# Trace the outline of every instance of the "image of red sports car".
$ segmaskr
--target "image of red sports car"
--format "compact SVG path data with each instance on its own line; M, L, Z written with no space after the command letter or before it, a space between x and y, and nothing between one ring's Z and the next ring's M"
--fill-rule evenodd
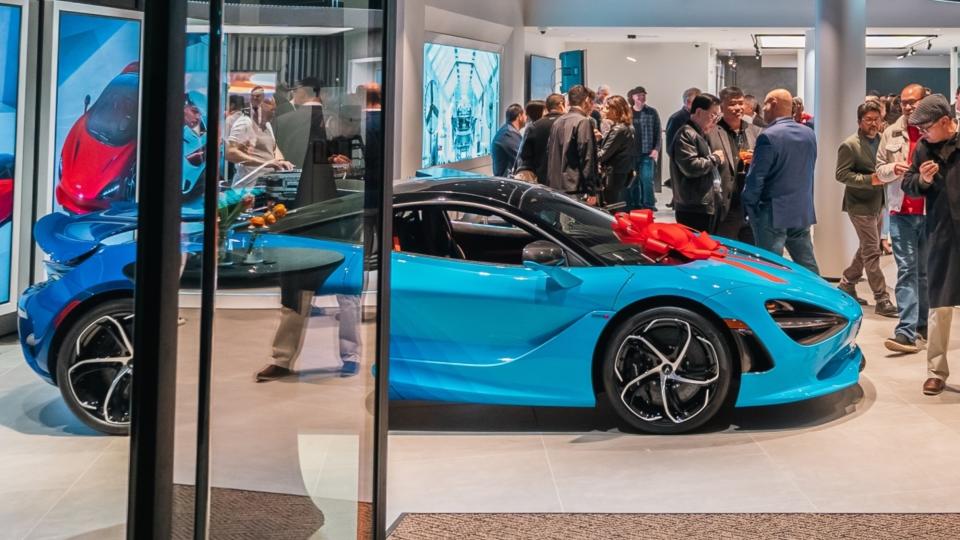
M0 226L4 225L11 219L13 206L14 186L14 156L10 154L0 154Z
M84 114L74 123L65 140L61 151L58 180L55 192L57 202L68 212L82 214L105 209L114 201L133 200L135 196L139 97L139 62L133 62L125 67L107 86L91 107L89 94L84 100Z

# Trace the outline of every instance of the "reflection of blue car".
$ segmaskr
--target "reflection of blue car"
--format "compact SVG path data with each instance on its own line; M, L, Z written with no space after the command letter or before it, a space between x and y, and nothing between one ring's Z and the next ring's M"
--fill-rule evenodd
M611 217L542 187L503 179L418 180L398 185L394 203L390 387L393 398L542 406L594 406L597 394L604 392L617 413L637 430L672 434L700 427L724 407L781 404L820 396L856 384L863 356L854 342L863 315L856 302L799 266L750 246L727 242L736 264L721 260L687 260L677 253L654 261L635 245L622 243L613 231ZM129 367L130 283L121 270L135 259L130 238L113 235L109 212L101 215L102 224L80 220L54 224L60 235L44 243L46 222L38 223L38 236L60 278L28 288L20 303L20 337L29 363L43 377L59 384L71 408L98 430L122 432L128 419L124 378ZM362 195L351 195L291 212L265 240L341 251L347 259L320 292L357 292L361 265Z

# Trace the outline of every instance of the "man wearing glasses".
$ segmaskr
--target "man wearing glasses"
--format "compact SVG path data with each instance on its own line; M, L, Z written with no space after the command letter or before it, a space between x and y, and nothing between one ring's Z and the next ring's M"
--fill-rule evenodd
M881 248L880 241L883 218L881 214L884 203L884 189L872 182L880 139L879 135L882 113L881 105L875 101L868 101L857 107L858 132L847 138L839 147L836 172L836 180L844 184L843 211L847 213L859 239L859 245L852 262L843 272L839 288L864 305L868 303L857 295L856 284L865 272L876 302L875 313L885 317L898 317L897 309L890 300L884 275L880 267Z
M950 333L954 308L960 305L960 137L953 111L944 95L936 94L924 98L917 105L909 121L909 125L918 127L923 139L918 143L909 170L904 174L903 187L907 195L924 197L928 212L927 227L929 280L930 326L927 357L928 377L922 386L924 395L938 395L944 390L949 371L947 353L950 343Z
M925 88L918 84L910 84L903 89L900 96L903 115L883 132L878 149L875 184L883 184L890 215L890 228L892 244L897 270L897 280L895 291L899 320L892 337L885 341L886 348L892 351L909 354L918 353L921 347L918 341L927 337L928 315L926 218L924 198L907 196L902 188L903 175L909 170L915 149L922 136L918 127L909 124L918 102L926 95Z
M701 94L694 99L691 106L690 119L675 135L671 149L671 177L674 182L674 198L676 221L693 229L714 233L717 223L717 218L722 211L721 194L721 178L717 168L725 163L725 155L722 149L712 150L706 136L714 130L718 121L721 117L719 98L710 94Z

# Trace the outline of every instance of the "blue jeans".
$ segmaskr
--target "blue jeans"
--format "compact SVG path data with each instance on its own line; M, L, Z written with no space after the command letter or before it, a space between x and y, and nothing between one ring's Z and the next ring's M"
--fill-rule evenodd
M626 210L641 209L649 209L656 210L656 202L654 188L655 161L647 155L638 158L635 166L636 174L631 184L627 190L626 205Z
M762 204L750 212L751 226L758 247L772 252L782 257L785 247L794 262L819 275L819 270L815 257L810 232L810 227L796 228L775 228L772 224L772 207L768 204Z
M897 280L895 292L899 314L899 322L895 329L895 334L900 334L912 341L917 338L917 329L927 327L928 314L927 267L928 250L926 236L926 217L921 215L891 215L890 222L891 237L894 256L897 267Z

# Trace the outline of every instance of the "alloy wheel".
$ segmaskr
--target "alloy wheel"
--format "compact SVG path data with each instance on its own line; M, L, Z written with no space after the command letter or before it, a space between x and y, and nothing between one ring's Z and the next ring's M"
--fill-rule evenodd
M100 316L84 327L73 344L73 357L66 374L66 387L85 414L102 423L118 428L130 426L130 398L133 370L134 352L132 342L133 314L122 312Z
M637 419L652 426L676 426L696 420L718 397L718 387L721 382L721 365L718 351L705 331L681 318L662 317L646 321L632 330L621 342L616 354L613 369L618 401Z

